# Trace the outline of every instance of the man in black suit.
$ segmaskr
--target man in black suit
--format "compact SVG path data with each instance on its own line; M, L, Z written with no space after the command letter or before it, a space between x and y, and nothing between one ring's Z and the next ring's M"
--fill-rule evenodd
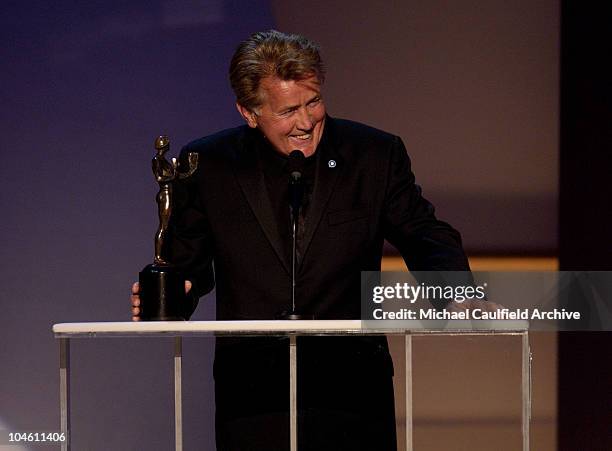
M411 270L470 270L457 231L435 218L433 206L420 195L402 139L359 123L328 117L321 92L324 72L317 46L304 37L269 31L255 34L239 45L230 65L230 79L245 126L226 130L190 143L182 151L199 153L198 173L178 186L172 228L172 261L185 271L193 304L185 309L189 318L199 298L216 286L217 320L279 319L291 310L292 252L290 210L288 200L289 154L298 149L303 155L304 198L298 222L297 248L296 311L318 319L360 319L360 271L379 271L384 239L397 247ZM395 450L395 430L392 378L393 368L385 337L312 337L299 343L299 375L300 449ZM217 446L219 450L288 450L288 351L286 339L218 339L214 369L217 407ZM132 297L134 319L138 319L138 285Z

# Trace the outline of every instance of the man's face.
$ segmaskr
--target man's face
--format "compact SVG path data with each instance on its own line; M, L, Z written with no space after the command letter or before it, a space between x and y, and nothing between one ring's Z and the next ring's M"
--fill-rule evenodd
M320 141L323 132L325 117L325 107L321 97L320 84L316 76L312 76L301 80L281 80L275 77L265 77L260 84L260 93L263 104L253 112L240 105L236 106L250 127L259 128L276 150L284 155L288 155L294 150L300 150L307 157L313 155Z

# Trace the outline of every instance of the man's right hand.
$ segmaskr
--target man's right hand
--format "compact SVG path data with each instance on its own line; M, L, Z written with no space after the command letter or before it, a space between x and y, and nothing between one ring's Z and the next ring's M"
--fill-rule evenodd
M139 283L135 282L132 286L131 300L132 310L132 321L140 321L140 306L139 287ZM191 281L187 280L185 282L185 293L187 293L191 290L192 286Z

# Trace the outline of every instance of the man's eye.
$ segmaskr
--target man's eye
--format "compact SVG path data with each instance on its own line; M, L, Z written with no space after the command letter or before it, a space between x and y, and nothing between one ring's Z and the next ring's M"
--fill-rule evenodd
M312 100L307 104L310 106L316 106L320 103L321 99L320 98L316 98Z

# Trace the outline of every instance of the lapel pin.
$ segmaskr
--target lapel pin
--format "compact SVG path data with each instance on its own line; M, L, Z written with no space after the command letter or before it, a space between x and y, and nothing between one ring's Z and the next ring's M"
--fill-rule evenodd
M332 159L328 161L328 167L330 168L332 168L336 167L336 163L337 164L335 160Z

